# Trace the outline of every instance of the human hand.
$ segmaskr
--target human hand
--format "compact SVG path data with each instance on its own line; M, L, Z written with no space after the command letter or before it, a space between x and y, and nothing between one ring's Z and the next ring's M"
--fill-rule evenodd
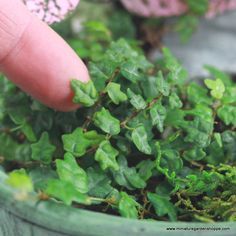
M70 79L78 79L85 82L89 80L88 72L86 67L80 59L64 40L49 27L30 12L20 0L0 0L0 69L6 76L23 90L46 105L55 109L63 111L69 111L77 108L78 106L72 103L73 94L70 85Z

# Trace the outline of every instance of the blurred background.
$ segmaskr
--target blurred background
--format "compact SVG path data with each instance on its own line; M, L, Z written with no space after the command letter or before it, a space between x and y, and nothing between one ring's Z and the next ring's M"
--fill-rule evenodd
M204 65L212 65L224 71L234 74L236 73L236 26L234 23L236 20L236 0L230 0L149 0L145 1L139 0L81 0L79 5L76 10L65 20L52 26L57 32L65 38L77 53L86 62L90 60L95 61L99 59L110 42L119 38L127 38L133 46L138 46L142 48L147 56L153 61L157 60L160 56L159 50L163 45L169 47L172 51L180 60L188 70L191 78L202 76L207 74L204 70Z

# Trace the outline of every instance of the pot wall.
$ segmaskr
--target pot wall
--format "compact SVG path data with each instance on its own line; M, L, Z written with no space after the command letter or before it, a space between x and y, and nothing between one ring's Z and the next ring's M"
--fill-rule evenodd
M229 222L213 224L196 223L174 222L143 221L133 220L85 210L68 207L62 204L51 201L40 202L36 202L33 196L26 201L19 201L15 200L15 191L5 185L1 178L1 172L0 175L0 230L1 236L69 236L126 236L158 236L156 235L167 236L171 235L178 236L223 236L236 236L236 222ZM216 228L223 227L229 227L229 230L221 231L216 231L212 230L208 231L204 231L172 230L171 232L166 229L170 227L180 227L184 228L189 227L212 227Z

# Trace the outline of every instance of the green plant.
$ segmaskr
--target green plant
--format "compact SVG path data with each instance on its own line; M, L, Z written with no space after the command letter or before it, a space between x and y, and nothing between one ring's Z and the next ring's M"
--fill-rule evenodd
M199 21L200 17L201 16L205 15L209 9L209 0L203 0L197 1L191 0L187 0L185 1L188 7L188 11L183 15L179 17L176 24L175 29L179 34L182 42L186 42L190 39L193 34L197 29L199 25Z
M54 198L67 204L76 207L116 214L131 218L163 220L206 221L236 221L236 130L236 85L227 75L210 66L206 67L213 77L205 80L206 88L194 82L186 83L187 73L167 48L163 48L163 60L156 65L151 64L142 53L129 45L124 39L112 43L100 60L89 64L92 81L86 84L73 80L71 86L74 92L74 102L83 105L78 111L69 113L60 113L47 108L23 93L2 77L0 81L1 86L0 103L0 152L2 165L6 172L10 172L5 183L17 189L18 199L25 200L34 193L39 200Z

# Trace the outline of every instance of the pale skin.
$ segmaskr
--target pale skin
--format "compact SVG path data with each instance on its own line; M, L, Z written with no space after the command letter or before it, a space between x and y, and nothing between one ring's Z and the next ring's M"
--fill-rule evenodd
M72 103L73 93L70 86L71 79L77 79L85 82L89 80L89 75L86 67L82 61L60 36L56 33L48 26L31 13L20 0L0 0L0 71L4 74L13 82L23 90L39 101L50 107L60 111L69 111L77 109L79 106Z

